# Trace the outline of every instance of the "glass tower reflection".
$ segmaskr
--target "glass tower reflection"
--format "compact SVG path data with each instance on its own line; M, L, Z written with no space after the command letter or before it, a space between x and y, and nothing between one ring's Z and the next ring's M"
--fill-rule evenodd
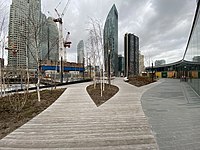
M118 13L115 4L114 4L111 9L107 17L104 27L104 56L105 70L107 73L108 69L108 53L110 53L111 61L110 66L111 64L111 72L116 76L118 76Z

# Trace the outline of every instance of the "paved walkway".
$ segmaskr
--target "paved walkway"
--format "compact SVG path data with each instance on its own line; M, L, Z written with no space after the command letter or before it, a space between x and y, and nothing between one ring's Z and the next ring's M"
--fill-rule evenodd
M147 120L142 109L140 99L143 92L152 86L146 86L142 88L138 88L123 82L121 78L113 81L120 89L118 93L110 100L97 108L87 93L85 88L89 83L73 85L69 86L67 90L62 94L56 102L43 112L30 121L1 140L0 141L0 149L18 149L22 150L43 149L56 149L99 150L120 150L124 149L131 150L129 149L143 150L148 149L150 150L157 149L157 144L150 128Z
M177 79L165 79L162 83L144 93L141 99L143 109L146 115L149 119L150 124L151 124L156 136L159 147L160 150L200 150L200 98L194 92L187 83L178 81Z

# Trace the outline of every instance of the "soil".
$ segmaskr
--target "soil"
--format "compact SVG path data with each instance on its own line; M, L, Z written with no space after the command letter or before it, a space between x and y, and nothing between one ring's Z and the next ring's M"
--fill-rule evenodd
M136 76L132 77L127 78L130 80L127 82L135 86L140 87L151 83L156 82L156 81L154 78L152 82L152 78L148 77L139 76Z
M97 107L98 107L104 103L116 94L119 90L119 88L113 85L111 85L105 84L105 89L102 93L102 97L101 94L101 90L99 89L101 89L100 84L97 84L95 89L94 87L94 84L91 85L90 84L87 88L87 91L91 98L93 100Z
M97 106L98 107L107 101L116 94L119 90L119 88L113 85L111 85L105 84L105 91L104 89L103 93L101 97L100 88L100 84L97 84L96 88L94 90L94 84L91 85L87 87L87 91L91 98ZM129 79L128 83L133 85L139 87L152 83L156 81L155 78L152 82L152 78L148 77L136 76L132 77L129 77Z
M28 93L26 96L26 94L22 94L16 93L15 95L8 97L8 96L0 98L0 139L1 139L13 131L27 122L40 113L48 107L54 102L58 99L58 97L66 90L64 89L57 89L55 90L45 90L41 91L41 100L39 103L38 101L36 92ZM113 85L111 85L105 84L105 90L103 91L103 95L101 96L100 88L100 84L97 84L95 90L93 84L87 87L87 91L91 98L97 106L98 107L107 101L116 94L119 90L119 88ZM146 85L156 81L152 81L152 79L148 77L134 76L136 77L129 77L129 83L133 85L138 87ZM26 101L24 100L27 95L27 99ZM25 105L23 105L23 104L25 101Z
M63 93L65 89L56 89L54 90L44 90L40 92L41 96L41 100L42 101L38 102L37 93L35 92L24 94L16 93L13 95L8 96L0 98L0 139L1 139L13 131L27 122L40 113L48 107L54 102L58 99L59 96Z

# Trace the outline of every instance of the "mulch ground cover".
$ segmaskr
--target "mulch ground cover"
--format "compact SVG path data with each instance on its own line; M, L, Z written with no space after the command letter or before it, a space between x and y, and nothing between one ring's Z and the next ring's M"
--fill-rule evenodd
M140 87L151 83L156 82L155 78L152 82L152 78L148 77L136 76L134 77L129 77L128 79L130 80L127 82L135 86Z
M0 98L0 139L1 139L25 123L40 113L48 107L54 102L58 99L59 96L63 93L65 89L56 89L54 90L44 90L40 92L41 96L41 100L42 101L38 102L37 93L35 92L28 93L27 95L25 94L16 93L13 95Z
M100 84L99 82L96 86L96 88L94 88L94 84L90 85L87 87L87 91L91 98L97 106L98 107L107 101L116 94L119 90L119 88L113 85L111 85L105 84L105 91L104 89L103 93L101 97L101 89ZM155 80L152 81L152 78L139 76L133 76L135 77L131 77L127 78L129 79L128 83L133 85L139 87L155 82Z
M96 87L95 89L93 84L88 86L87 89L87 91L91 98L97 106L98 107L104 103L116 94L119 90L119 88L113 85L111 85L105 84L105 91L104 89L103 93L101 97L101 87L99 82L96 86Z

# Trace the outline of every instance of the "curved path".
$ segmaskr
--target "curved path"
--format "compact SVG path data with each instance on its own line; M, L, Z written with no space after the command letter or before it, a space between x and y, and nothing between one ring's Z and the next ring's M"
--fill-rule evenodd
M196 94L194 92L187 83L181 82L177 79L165 79L162 83L155 87L150 89L144 93L141 99L143 108L146 115L149 119L149 121L152 126L154 132L156 136L159 147L160 150L200 150L200 97Z
M43 112L1 140L0 141L0 149L17 149L21 150L44 149L48 150L51 149L56 149L99 150L110 150L135 149L140 150L151 149L157 149L157 144L150 128L147 120L142 109L140 99L143 92L151 86L146 86L142 88L138 88L127 83L123 82L122 78L118 78L113 81L120 89L118 93L111 99L99 107L97 107L90 98L86 91L86 86L91 83L86 83L69 86L65 92L60 96L56 102Z

